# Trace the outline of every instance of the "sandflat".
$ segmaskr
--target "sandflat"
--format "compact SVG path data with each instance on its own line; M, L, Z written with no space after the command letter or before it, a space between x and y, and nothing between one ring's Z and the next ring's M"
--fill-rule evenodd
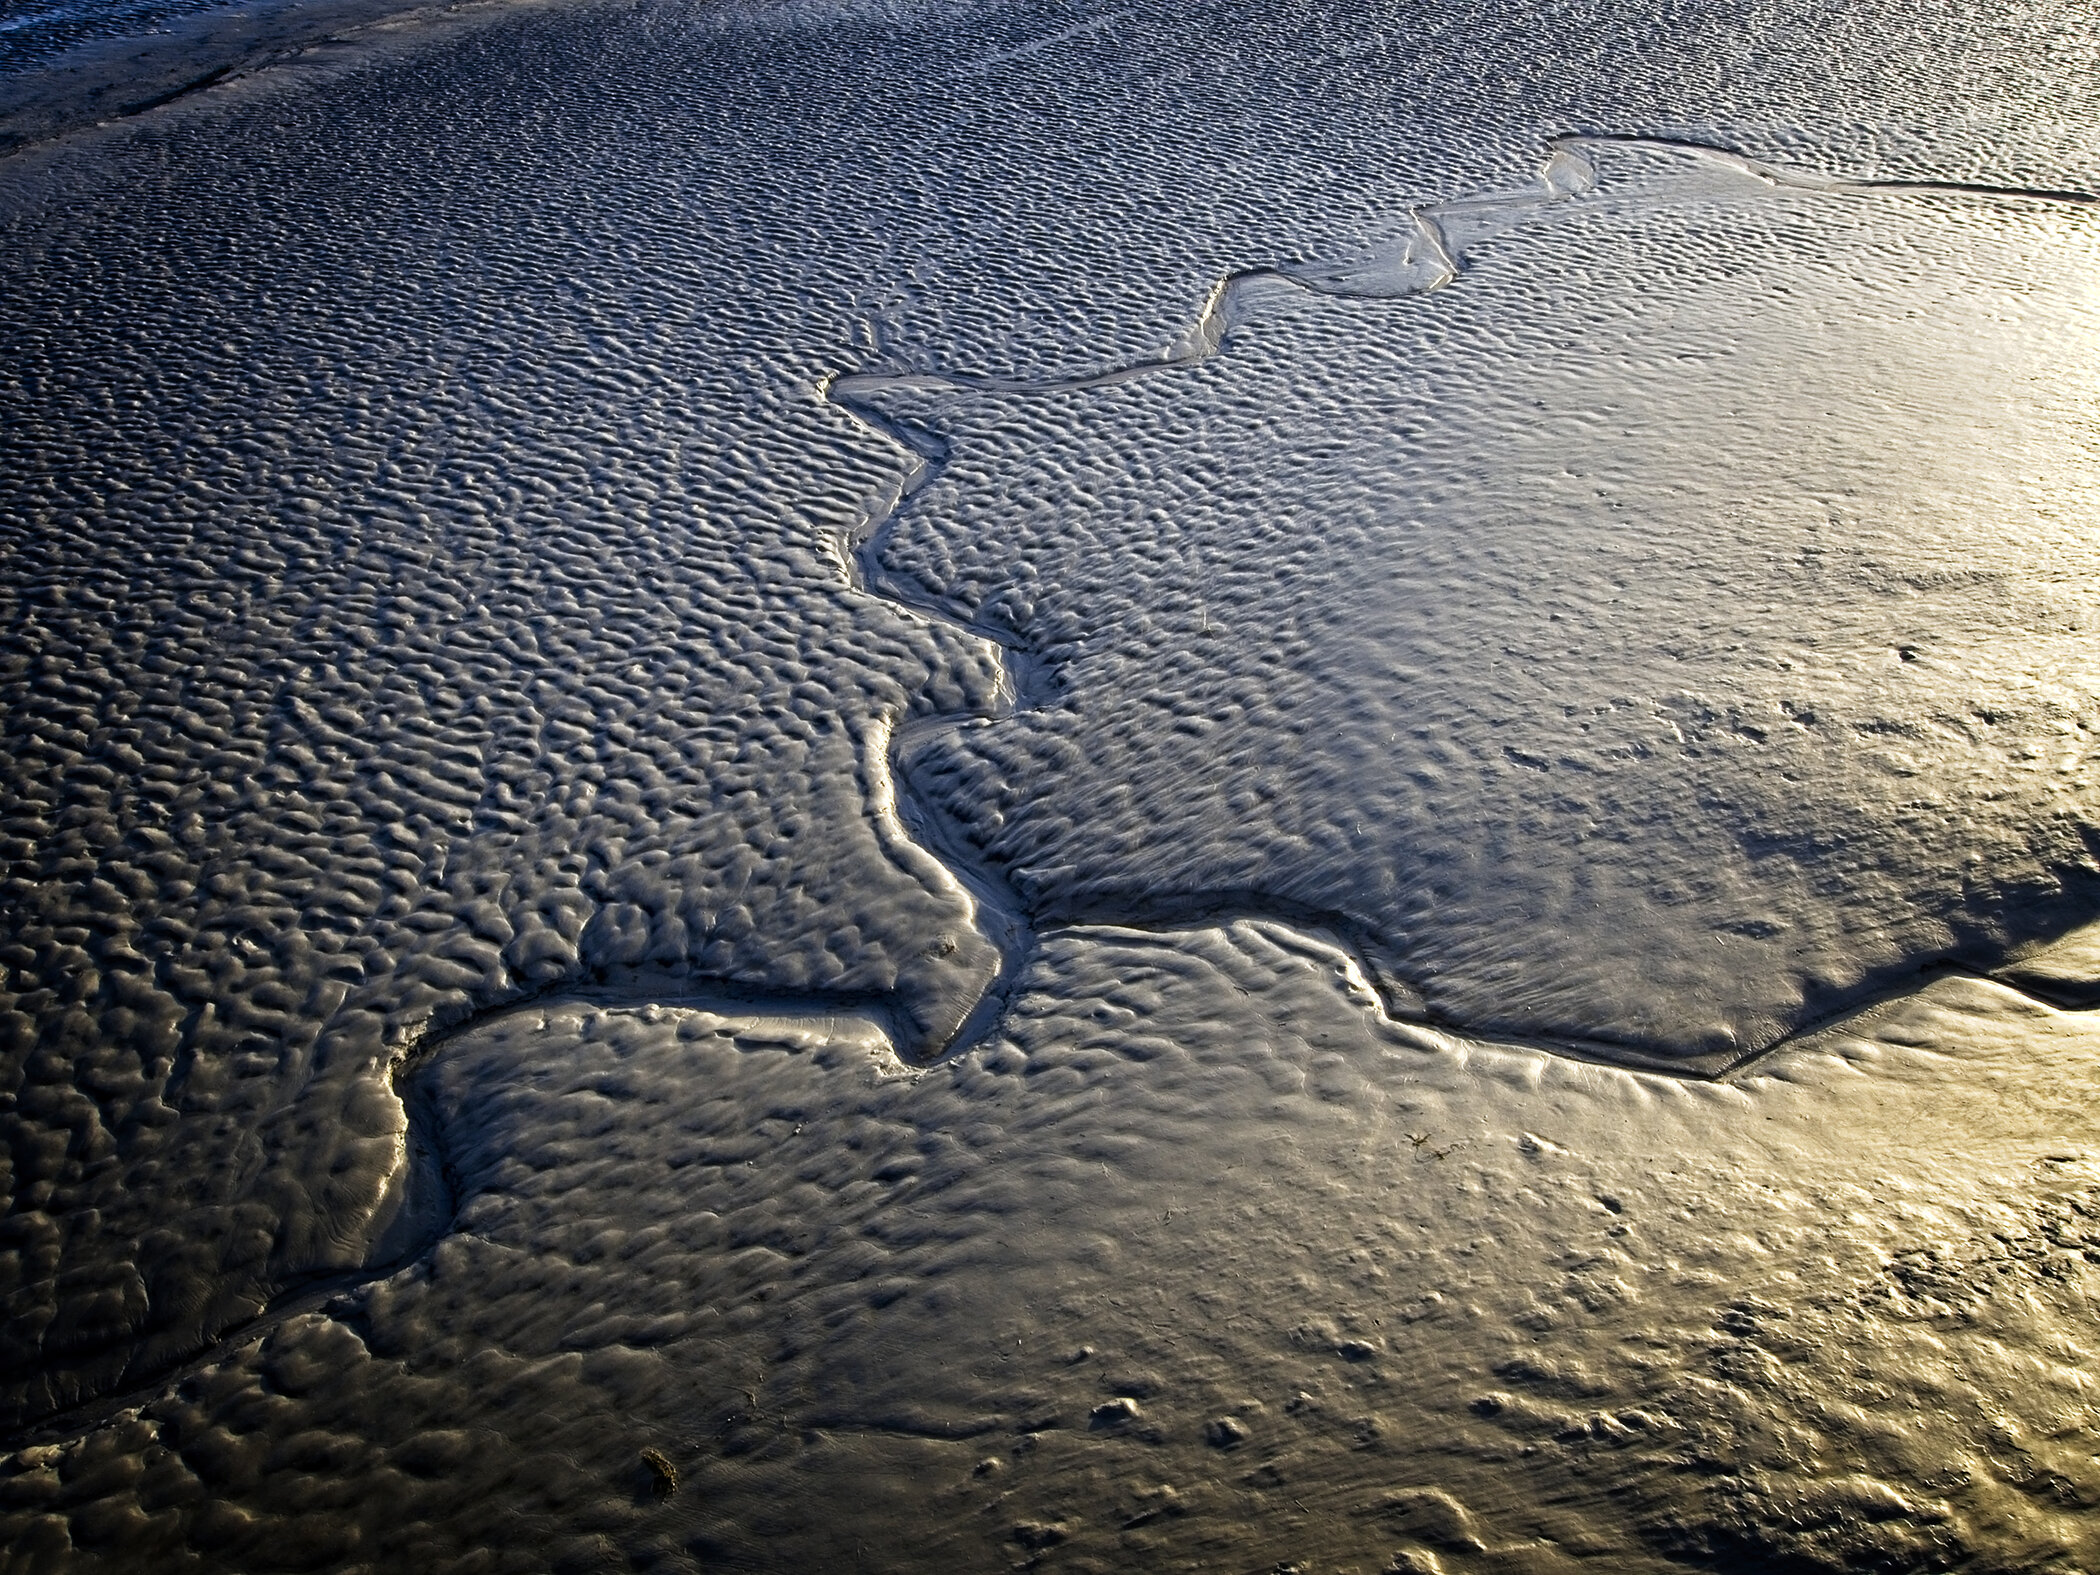
M8 1569L414 1569L2083 1570L2095 1562L2091 1335L2100 1156L2093 1130L2092 660L2095 38L2075 6L1508 12L1432 7L538 3L430 12L193 14L125 75L127 38L79 39L16 75L0 183L0 559L7 1156L0 1530Z

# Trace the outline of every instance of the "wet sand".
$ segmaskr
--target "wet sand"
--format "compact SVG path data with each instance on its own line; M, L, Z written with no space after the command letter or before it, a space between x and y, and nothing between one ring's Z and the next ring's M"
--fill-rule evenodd
M436 38L532 1L412 5L399 0L256 0L167 18L150 32L111 38L85 38L0 77L0 157L164 108L201 92L234 87L257 74L317 73L394 45L426 47Z
M2086 1569L2096 1562L2091 1276L2100 1251L2100 1152L2087 1108L2096 972L2089 527L2097 500L2093 42L2068 8L1983 18L1927 9L1655 27L1627 15L559 5L406 13L258 10L16 82L0 184L7 848L6 1568Z

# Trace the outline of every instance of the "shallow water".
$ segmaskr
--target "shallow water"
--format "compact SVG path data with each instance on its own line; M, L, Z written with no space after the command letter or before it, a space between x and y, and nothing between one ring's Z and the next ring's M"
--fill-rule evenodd
M587 5L390 38L326 75L254 75L0 166L8 941L7 1540L20 1567L730 1567L1421 1568L2077 1568L2090 1560L2088 1023L2091 946L2028 954L2092 917L2084 521L2094 499L2092 39L2070 8L1813 17L1432 11Z

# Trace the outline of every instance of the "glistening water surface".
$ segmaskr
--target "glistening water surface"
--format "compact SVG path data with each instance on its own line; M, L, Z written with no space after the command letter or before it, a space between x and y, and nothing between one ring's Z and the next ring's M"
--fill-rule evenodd
M325 78L256 75L0 166L8 881L7 1560L22 1567L737 1568L2076 1569L2092 1565L2090 1024L2072 1006L2093 987L2085 538L2094 490L2094 38L2075 10L1611 11L599 5L394 37Z

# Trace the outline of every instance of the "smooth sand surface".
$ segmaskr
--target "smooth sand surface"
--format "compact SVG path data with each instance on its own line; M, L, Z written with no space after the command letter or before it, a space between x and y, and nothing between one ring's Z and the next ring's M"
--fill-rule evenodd
M351 35L304 12L207 13L103 85L82 53L13 83L0 197L0 558L6 1227L0 1242L0 1568L54 1569L2088 1570L2099 1567L2091 1279L2100 1251L2091 659L2100 44L2077 6L1688 10L601 3L421 12Z

